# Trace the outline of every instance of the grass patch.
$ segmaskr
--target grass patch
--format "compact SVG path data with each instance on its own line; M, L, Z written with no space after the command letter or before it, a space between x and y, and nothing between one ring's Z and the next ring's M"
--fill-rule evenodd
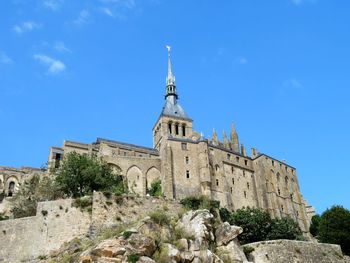
M243 249L243 251L247 258L248 258L250 253L252 253L255 249L253 247L249 246L244 246Z
M127 259L129 263L135 263L139 260L140 256L136 254L133 254L129 255Z
M170 223L170 217L163 211L161 210L157 210L155 211L149 215L152 221L156 223L156 224L163 225L169 225Z

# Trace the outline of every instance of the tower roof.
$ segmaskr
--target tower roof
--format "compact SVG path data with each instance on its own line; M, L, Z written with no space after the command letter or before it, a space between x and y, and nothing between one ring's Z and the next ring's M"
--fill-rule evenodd
M168 50L168 69L166 81L166 93L165 97L166 101L161 114L162 115L173 117L177 117L185 119L190 119L188 115L186 114L184 110L178 102L178 96L176 91L175 78L172 71L172 67L170 55L171 47L169 46L165 46Z

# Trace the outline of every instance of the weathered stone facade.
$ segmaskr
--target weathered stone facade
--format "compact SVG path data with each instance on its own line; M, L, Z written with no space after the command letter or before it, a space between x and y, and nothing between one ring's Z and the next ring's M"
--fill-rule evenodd
M292 166L253 149L251 156L247 155L245 148L239 142L237 133L233 124L229 139L223 134L223 142L219 142L215 130L212 139L205 138L193 130L193 122L178 103L178 98L169 55L165 102L163 109L153 128L153 149L99 138L95 143L87 144L65 141L62 147L51 147L49 159L49 166L58 166L64 155L72 151L83 153L95 153L101 156L117 170L126 180L131 191L141 195L146 195L146 190L156 178L161 179L164 196L170 199L179 199L192 195L205 195L213 199L220 201L221 205L233 210L248 206L261 208L267 210L273 217L280 218L287 215L298 221L301 228L304 232L308 232L310 220L306 210L306 206L300 191L296 169Z

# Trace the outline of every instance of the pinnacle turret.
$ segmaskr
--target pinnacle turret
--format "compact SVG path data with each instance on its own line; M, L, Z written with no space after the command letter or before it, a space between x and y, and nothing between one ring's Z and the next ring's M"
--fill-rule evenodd
M231 148L233 151L238 153L240 152L239 145L238 135L235 129L234 124L233 122L232 122L230 138Z
M216 131L214 130L216 129L213 129L212 142L214 145L218 145L219 143Z

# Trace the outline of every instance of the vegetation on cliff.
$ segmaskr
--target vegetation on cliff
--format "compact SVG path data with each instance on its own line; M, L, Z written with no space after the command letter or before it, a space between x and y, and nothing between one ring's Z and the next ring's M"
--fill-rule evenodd
M350 255L350 211L342 206L334 206L328 209L320 216L317 215L312 218L312 223L310 227L310 231L320 242L324 243L328 243L339 244L345 254Z
M127 188L124 183L121 176L114 173L112 169L105 161L93 154L89 155L81 154L74 152L66 154L59 169L51 170L51 175L46 177L35 176L21 185L18 191L11 201L11 211L14 218L18 218L32 216L36 215L37 202L53 200L70 197L76 198L76 205L82 207L84 203L82 197L87 195L91 195L93 191L103 191L107 194L111 192L118 194L125 193Z
M244 244L254 242L267 240L282 239L288 239L292 240L303 239L301 230L296 222L292 218L287 217L280 219L272 219L269 214L265 211L260 209L247 207L247 208L238 209L237 211L231 212L224 208L220 208L220 215L222 220L230 223L231 224L239 226L243 228L243 233L239 236L239 240Z
M114 173L112 168L101 158L98 157L94 154L89 155L85 154L79 154L75 152L70 153L66 154L59 168L55 172L55 180L60 189L68 196L75 198L87 195L91 195L93 191L102 191L123 192L126 190L121 176Z

